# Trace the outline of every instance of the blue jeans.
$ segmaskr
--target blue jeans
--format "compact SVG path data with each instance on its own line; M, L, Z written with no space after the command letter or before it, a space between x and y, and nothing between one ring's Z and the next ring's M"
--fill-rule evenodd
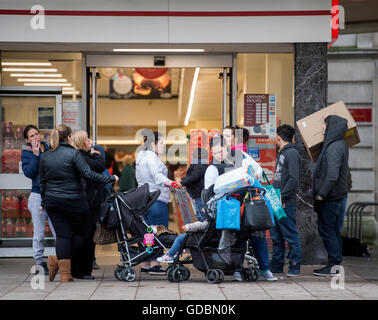
M269 253L265 235L265 231L263 237L253 236L251 237L250 242L251 245L253 250L253 253L258 262L260 271L264 271L269 270Z
M48 223L55 239L56 239L55 231L51 221L46 211L41 211L40 208L42 199L40 194L31 191L28 201L28 208L31 213L32 217L33 229L34 233L33 234L33 245L34 258L37 264L41 264L43 262L44 246L45 225L45 221L48 221Z
M347 204L348 196L346 196L342 201L342 208L340 210L340 220L339 228L340 234L343 228L344 220L347 208Z
M340 200L332 201L319 201L319 206L320 212L318 216L318 227L319 233L323 241L326 250L328 254L328 259L329 263L334 264L340 264L342 260L342 242L340 230L340 220L341 216L345 213L344 199Z
M299 235L296 226L296 206L287 206L284 210L287 216L286 218L283 218L276 222L275 227L270 230L271 238L273 242L273 251L271 265L272 269L277 272L283 272L284 265L285 261L285 240L287 240L289 247L289 251L288 255L289 261L289 271L300 271L300 265L302 257L301 249L301 245Z
M164 226L168 229L168 206L166 203L159 200L156 200L144 217L145 222L149 225L160 225Z
M172 246L168 252L168 255L172 257L178 252L187 235L188 234L184 233L176 238Z
M203 206L202 199L200 198L195 198L197 199L193 199L195 204L196 214L197 219L202 222L206 220L205 215L202 211Z
M263 237L253 236L251 236L250 241L250 245L252 246L253 254L257 261L258 261L259 268L262 272L263 271L269 270L269 254L268 247L266 242L265 231ZM245 254L244 252L241 256L241 260L239 266L233 271L237 272L241 272L243 266ZM246 241L241 241L240 243L240 247L245 248L246 244Z

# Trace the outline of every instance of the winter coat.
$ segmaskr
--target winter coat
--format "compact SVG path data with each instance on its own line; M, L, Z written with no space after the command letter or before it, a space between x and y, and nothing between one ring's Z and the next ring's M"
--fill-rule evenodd
M86 198L91 209L99 210L101 203L105 201L106 197L105 185L104 184L92 181L87 181L82 177L82 184L84 188ZM105 161L102 156L97 153L90 154L92 153L83 150L79 150L79 151L89 166L91 170L97 173L102 173L105 169Z
M204 230L208 224L208 221L206 220L204 221L197 221L193 223L187 224L185 226L186 228L186 232L196 232Z
M125 165L122 171L122 172L119 183L120 191L122 192L130 190L137 187L136 186L135 170L134 166L130 165Z
M46 197L51 196L58 198L69 199L78 199L83 197L83 188L81 182L81 177L83 177L87 180L104 184L115 181L115 177L103 175L92 171L79 151L66 142L61 142L58 148L53 151L50 149L42 154L40 161L40 183L42 202L42 207Z
M291 206L296 205L296 194L297 188L299 184L299 178L301 163L301 158L299 153L294 144L290 143L285 146L282 149L278 154L274 177L274 181L273 186L278 189L280 189L282 202L284 204L287 206Z
M207 164L191 164L188 169L187 172L186 177L183 178L180 182L182 186L186 187L187 190L190 196L194 199L201 197L201 193L204 188L204 177L206 170L208 166Z
M325 200L339 200L345 198L348 192L348 164L349 152L344 137L347 130L347 120L336 115L331 115L328 119L322 150L316 163L313 173L312 181L313 183L312 191L315 198L317 194Z
M39 165L41 154L49 149L49 144L45 141L41 141L40 153L39 156L33 155L32 148L30 144L24 145L22 147L21 159L22 165L22 169L26 177L32 179L32 187L31 192L38 193L40 194L40 182L39 169Z
M152 192L158 190L162 191L157 200L159 200L165 203L168 203L170 199L169 196L169 187L164 186L164 182L170 183L172 181L167 178L168 170L164 164L158 157L155 153L149 150L145 150L139 152L136 159L136 177L138 185L139 186L147 183L149 186L149 191Z

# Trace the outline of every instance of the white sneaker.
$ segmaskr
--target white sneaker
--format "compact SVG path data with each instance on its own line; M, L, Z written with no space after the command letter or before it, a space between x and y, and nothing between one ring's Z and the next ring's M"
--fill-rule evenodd
M267 271L259 271L258 276L261 280L272 281L277 281L278 279L278 278L274 276L270 270L265 270Z
M161 263L173 263L174 261L172 257L170 257L167 253L162 256L157 258L156 260Z
M234 272L232 281L243 281L243 280L242 276L240 272Z

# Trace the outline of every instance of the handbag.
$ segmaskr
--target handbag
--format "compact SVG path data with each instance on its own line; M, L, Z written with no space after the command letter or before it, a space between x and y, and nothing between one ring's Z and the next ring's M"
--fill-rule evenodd
M265 201L264 197L265 189L259 189L264 191L259 196L253 197L248 193L244 202L244 211L242 221L242 228L245 229L251 228L257 231L261 231L270 229L274 227L274 220L272 215Z
M92 241L98 245L104 245L118 242L116 232L115 230L111 230L107 228L102 224L97 224L96 227L95 233Z
M100 208L101 212L99 220L100 224L104 224L108 229L115 229L118 225L119 227L119 221L117 210L116 210L113 197L109 197L106 201L102 203Z
M240 230L240 201L227 196L217 201L216 229L231 230Z
M287 216L282 206L281 201L281 196L280 189L277 189L272 186L266 176L265 172L263 172L263 176L268 184L261 187L265 189L265 197L268 207L268 208L271 212L275 220L278 221L283 218L286 218Z

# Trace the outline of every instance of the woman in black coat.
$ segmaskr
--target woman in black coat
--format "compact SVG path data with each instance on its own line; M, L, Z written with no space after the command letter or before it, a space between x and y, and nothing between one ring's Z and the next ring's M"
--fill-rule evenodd
M196 208L196 214L198 221L205 221L206 219L202 211L203 205L201 198L201 193L204 188L204 177L206 170L208 166L208 153L206 149L202 148L198 148L193 151L192 157L192 163L189 167L187 171L186 177L181 180L180 185L186 188L187 191L194 201Z
M87 221L88 225L88 233L87 240L81 251L76 255L72 257L71 268L71 273L74 278L92 280L95 278L91 275L93 267L93 262L95 254L95 243L93 242L93 238L98 220L100 215L100 204L105 201L106 196L105 185L97 182L89 181L82 179L82 183L85 196L89 206L90 214ZM81 130L73 132L72 137L72 144L81 154L93 172L101 173L105 171L105 162L100 151L96 151L91 147L91 143L86 131Z
M85 243L88 232L88 225L89 209L88 204L84 196L80 178L85 178L86 180L105 184L118 181L118 177L114 176L107 176L92 171L80 153L71 144L72 129L64 125L61 125L52 131L50 139L51 148L42 154L40 161L40 185L42 202L41 206L45 208L51 220L56 233L56 256L49 256L48 259L50 278L52 282L59 269L62 282L71 281L73 280L71 273L71 257L76 255L81 249Z

